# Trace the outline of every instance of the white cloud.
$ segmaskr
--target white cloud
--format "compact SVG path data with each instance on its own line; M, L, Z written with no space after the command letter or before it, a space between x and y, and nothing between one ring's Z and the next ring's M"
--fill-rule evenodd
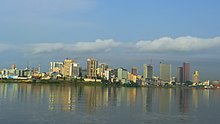
M48 53L56 51L66 51L83 52L107 52L114 48L118 47L120 43L113 40L112 39L104 40L97 39L95 42L79 42L70 44L60 43L38 43L30 45L29 44L30 48L29 51L31 51L31 53L36 54L44 53Z
M55 43L40 43L25 45L19 47L14 45L6 44L0 44L0 51L5 51L10 49L13 48L13 50L18 51L28 52L32 54L50 53L55 51L66 52L64 51L71 52L85 53L92 52L108 52L112 50L112 49L119 48L123 50L130 49L134 51L141 52L147 52L151 53L156 52L191 52L207 50L212 50L220 46L220 37L210 38L204 39L206 38L200 38L188 36L183 37L173 38L167 37L163 37L155 40L141 41L130 43L117 42L112 39L103 40L99 39L93 42L74 42L70 44L61 42Z
M151 40L145 41L140 41L136 43L135 44L135 45L131 47L137 51L144 52L163 52L176 51L181 52L196 51L200 51L206 49L212 48L218 46L220 46L220 37L210 38L204 39L206 38L200 38L188 36L186 36L184 37L173 38L167 37L163 37L155 40L149 41Z
M105 52L109 51L113 48L115 48L119 46L120 44L120 43L115 41L111 39L105 40L98 39L94 42L79 42L72 46L74 47L70 48L74 51L81 52L94 52L105 51Z
M39 44L35 44L31 45L30 50L31 50L33 54L37 54L41 53L52 52L60 50L62 50L64 47L63 43L37 43Z

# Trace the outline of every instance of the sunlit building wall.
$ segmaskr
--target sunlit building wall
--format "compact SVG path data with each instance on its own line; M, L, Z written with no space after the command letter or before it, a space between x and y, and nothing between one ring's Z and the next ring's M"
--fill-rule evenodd
M190 64L185 62L184 64L183 62L183 81L185 84L186 81L190 81Z
M96 59L90 58L88 59L87 60L87 77L90 78L97 78L97 74L96 70L98 66L98 61Z
M171 78L171 64L168 64L160 63L160 80L164 81L165 82L170 82Z

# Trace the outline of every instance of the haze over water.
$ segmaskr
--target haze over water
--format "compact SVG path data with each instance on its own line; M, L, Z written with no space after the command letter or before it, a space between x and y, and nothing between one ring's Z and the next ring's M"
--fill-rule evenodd
M149 88L145 87L139 88L128 88L124 87L118 88L113 87L89 86L81 86L56 84L51 85L45 84L18 84L14 83L6 84L0 84L0 122L5 124L7 123L14 124L20 123L24 124L35 123L56 123L58 124L63 123L67 124L68 123L99 124L122 123L169 123L173 124L180 123L198 123L202 124L209 123L218 123L219 119L220 90L186 89Z

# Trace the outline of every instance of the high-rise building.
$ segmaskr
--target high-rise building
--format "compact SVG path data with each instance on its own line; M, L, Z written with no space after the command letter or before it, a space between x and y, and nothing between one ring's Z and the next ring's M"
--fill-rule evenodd
M198 85L199 83L199 74L198 70L196 70L193 75L193 85Z
M104 63L100 63L102 64L99 64L99 66L97 70L97 74L101 77L103 78L105 76L105 72L108 68L108 65Z
M183 66L183 80L184 84L186 81L190 81L190 64L189 63L185 63L184 61Z
M160 63L160 80L167 82L170 82L171 78L171 64L168 64Z
M98 66L98 61L97 60L93 58L89 58L88 60L87 58L87 77L90 78L97 78L97 74L96 70Z
M72 59L66 59L64 60L63 69L63 73L64 77L70 78L72 75L72 70L73 68L72 67L74 63L74 60Z
M147 77L150 81L153 77L153 68L152 64L151 64L147 66Z
M122 82L122 84L127 83L128 77L128 71L126 69L122 68L118 68L117 71L117 76L118 80Z
M62 73L63 67L63 62L50 62L50 70L48 71L53 72L55 72Z
M75 78L79 76L79 72L80 68L78 63L73 63L71 66L71 70L70 68L71 72L70 73L72 74L69 74Z
M145 81L147 77L147 65L145 63L143 66L143 81Z
M134 75L137 75L137 68L134 66L132 66L132 71L130 72Z
M179 83L183 83L183 67L178 67L177 70L177 82Z

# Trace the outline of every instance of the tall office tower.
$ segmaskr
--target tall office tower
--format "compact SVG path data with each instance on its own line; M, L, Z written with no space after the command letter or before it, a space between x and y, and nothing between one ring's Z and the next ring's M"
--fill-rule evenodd
M134 66L132 66L132 72L130 72L134 75L137 75L137 68Z
M143 66L143 81L145 81L147 77L147 65L145 63Z
M70 71L71 69L70 74L70 75L74 77L74 78L78 77L80 72L80 68L78 63L72 63L71 67Z
M72 75L72 65L74 64L74 60L70 59L65 59L64 62L63 69L63 73L64 77L71 77Z
M50 62L50 70L48 71L53 72L64 73L62 72L63 70L63 62Z
M90 58L88 59L87 60L87 77L90 78L97 78L97 74L96 70L98 66L98 61L96 59Z
M169 82L171 79L171 64L168 64L160 63L160 80L167 82Z
M199 74L198 70L196 70L193 75L193 85L198 85L199 83Z
M104 77L105 76L105 72L108 68L108 65L104 63L102 63L99 65L100 71L100 75L98 76Z
M183 83L183 67L178 67L177 70L177 82L179 83Z
M153 77L153 68L152 64L151 64L147 66L147 77L150 81Z
M185 63L184 61L183 66L183 80L184 84L186 81L190 81L190 64L189 63Z

